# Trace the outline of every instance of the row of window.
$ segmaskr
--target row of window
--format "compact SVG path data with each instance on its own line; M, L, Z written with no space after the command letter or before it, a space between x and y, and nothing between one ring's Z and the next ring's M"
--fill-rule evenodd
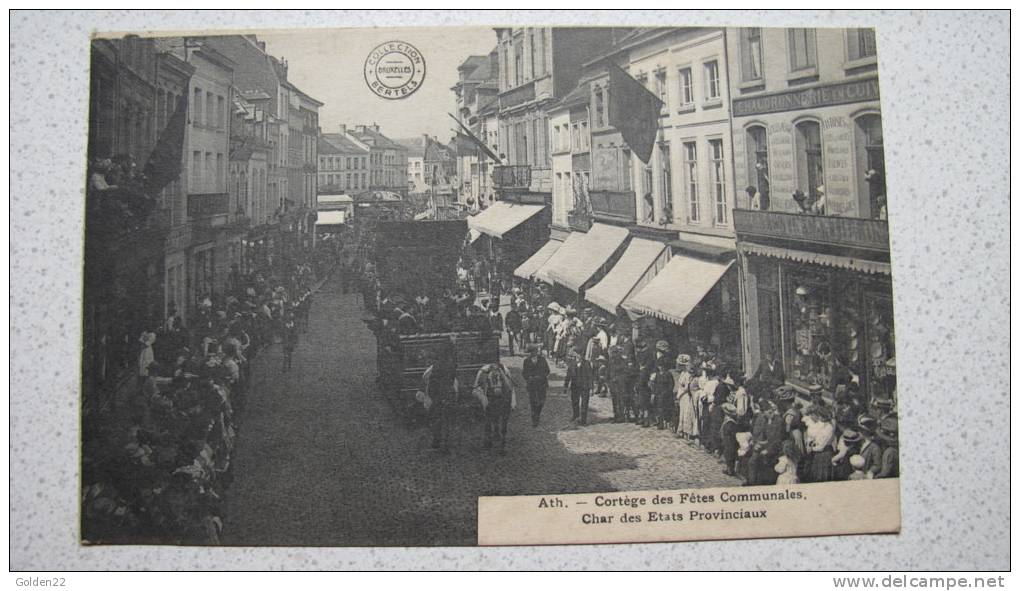
M223 188L226 181L226 160L223 153L193 151L190 163L189 192L194 193L220 193L224 192Z
M809 70L817 66L817 45L815 28L792 28L786 30L786 42L790 75ZM740 43L741 77L743 82L755 82L764 80L764 54L761 28L749 27L740 29ZM852 62L878 55L874 29L848 29L846 33L847 59Z
M500 122L501 132L499 136L500 151L507 156L507 161L511 164L526 164L539 167L548 167L550 163L549 135L548 118L543 115L535 118L515 121Z
M369 188L367 173L364 172L360 173L332 174L321 175L324 184L342 189L365 189Z
M707 198L711 205L712 217L711 222L716 225L727 225L729 208L727 193L726 160L722 138L707 139L707 152L704 156L708 164L707 186L703 183L702 170L699 164L701 156L697 140L683 141L680 146L681 168L681 203L675 203L671 147L670 142L662 142L657 145L658 157L643 166L640 178L640 193L642 197L642 220L646 223L673 223L684 218L689 223L702 223L702 200ZM625 161L630 162L629 152L625 152ZM658 175L658 184L653 178Z
M884 148L880 114L868 113L854 119L855 155L859 177L858 214L862 217L883 218L886 214ZM805 203L814 204L815 213L825 213L824 187L825 183L825 166L824 149L820 123L813 120L804 120L795 125L794 144L795 152L795 185L807 199ZM756 192L759 196L759 203L751 206L768 208L770 199L770 180L768 131L763 125L752 125L745 130L747 151L747 178L756 184L748 187L748 193Z
M342 170L349 169L353 170L368 169L368 164L365 157L341 157L325 156L321 158L325 170Z
M566 124L553 126L553 150L557 152L569 151L582 152L590 150L590 136L587 120L581 120Z
M222 96L209 91L204 91L198 87L194 87L192 97L190 120L192 125L198 127L204 127L219 130L225 130L227 126L226 98Z
M503 75L503 90L521 85L528 81L544 76L547 72L546 56L547 48L546 31L541 28L526 28L523 33L504 46L501 68Z

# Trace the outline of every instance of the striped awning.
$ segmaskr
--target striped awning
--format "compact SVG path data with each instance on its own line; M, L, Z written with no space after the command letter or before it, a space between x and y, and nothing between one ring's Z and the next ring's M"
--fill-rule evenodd
M808 252L799 250L765 245L751 242L739 242L739 248L744 253L791 260L800 262L847 269L858 271L870 274L880 274L891 275L891 265L888 263L844 256Z
M525 279L532 279L536 273L559 249L563 242L556 240L550 240L518 267L514 271L515 276Z
M623 302L622 307L629 312L640 315L650 315L679 325L683 324L686 318L716 284L734 261L723 263L712 262L680 255L676 255L670 261L646 286Z
M618 261L601 281L586 291L584 298L612 314L616 314L619 306L631 293L636 291L651 279L670 259L670 252L666 244L648 239L633 238Z
M467 218L468 224L470 228L493 237L500 238L532 217L540 212L546 206L540 205L520 204L501 201L497 201L481 212Z
M543 269L553 281L577 292L608 262L628 238L629 233L625 228L596 223L585 233L575 232L545 265Z

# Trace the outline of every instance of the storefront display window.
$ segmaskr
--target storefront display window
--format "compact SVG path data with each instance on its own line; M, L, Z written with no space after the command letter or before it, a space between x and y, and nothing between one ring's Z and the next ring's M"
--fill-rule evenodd
M831 382L834 327L833 326L833 308L829 293L829 275L823 272L814 273L806 271L791 273L789 284L790 340L789 347L790 361L788 369L790 378L805 385L816 384L826 386Z
M866 350L868 368L872 393L876 397L890 398L895 396L895 348L894 325L891 299L877 296L867 296L865 304L866 308L868 340Z

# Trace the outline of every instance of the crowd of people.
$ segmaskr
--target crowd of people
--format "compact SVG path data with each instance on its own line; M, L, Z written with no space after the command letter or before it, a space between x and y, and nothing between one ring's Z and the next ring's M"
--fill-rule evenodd
M752 374L745 374L738 360L725 359L721 352L698 344L645 336L626 318L615 318L591 307L558 304L547 287L538 283L511 283L477 260L467 265L461 260L456 286L439 294L421 295L409 302L377 293L379 311L374 329L397 339L400 334L473 330L500 336L504 333L507 354L525 354L522 371L534 426L539 426L553 366L564 372L563 388L570 396L573 420L580 426L588 425L591 396L611 398L613 422L671 431L676 437L717 457L725 474L739 478L748 485L898 477L898 427L894 384L884 383L870 391L862 390L860 377L847 370L834 375L832 382L795 388L787 382L780 359L765 359ZM496 363L482 368L472 390L486 399L491 390L500 401L502 389L513 390L512 381L502 379L506 367ZM498 438L501 450L506 427L497 421L486 424L486 442ZM445 421L434 422L434 447L443 448ZM500 292L505 285L509 306L502 313ZM895 359L885 369L886 381L895 375ZM439 390L427 398L441 399Z
M675 436L718 457L726 474L740 478L748 485L898 477L898 420L895 408L895 385L883 384L873 395L862 390L859 376L844 371L830 384L826 395L819 383L798 390L786 382L780 360L767 358L752 375L746 375L736 363L728 363L719 352L694 344L691 351L678 353L668 340L636 336L630 323L608 319L589 309L578 310L552 302L542 306L539 294L530 300L514 288L504 323L511 355L516 343L529 349L524 371L532 404L533 423L537 425L549 378L545 357L566 371L563 386L570 395L573 421L586 426L590 396L610 396L614 422L672 431ZM895 376L895 360L886 366L887 375Z
M219 544L223 520L222 494L231 482L231 458L250 382L252 362L265 348L281 342L284 355L282 371L288 371L299 334L307 330L315 278L328 271L328 258L309 256L306 261L244 274L232 267L225 295L206 294L197 299L187 325L174 307L161 325L143 332L138 339L137 380L113 396L104 412L91 414L84 420L82 515L85 540L99 541Z

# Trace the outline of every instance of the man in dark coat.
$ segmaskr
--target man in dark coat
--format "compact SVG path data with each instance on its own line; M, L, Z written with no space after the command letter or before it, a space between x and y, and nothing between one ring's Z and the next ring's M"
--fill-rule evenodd
M628 347L617 344L610 347L609 366L609 386L612 399L614 415L614 422L627 422L630 417L633 395L633 389L635 378L635 366Z
M731 476L736 475L736 466L738 458L738 443L736 438L736 434L740 429L737 419L737 407L733 404L728 402L720 405L724 416L722 424L720 428L720 441L725 468L724 473Z
M536 345L531 345L528 350L530 355L523 362L522 374L525 381L532 413L532 424L534 428L538 426L541 412L545 402L548 385L548 378L550 371L548 363Z
M777 475L774 468L781 451L782 443L785 438L785 424L782 417L778 414L776 404L770 400L761 400L761 412L755 417L752 429L752 455L749 462L749 470L748 485L768 485L775 484Z
M767 355L761 361L757 370L748 382L749 389L753 397L757 398L770 395L776 388L785 385L785 373L781 361L774 355Z
M523 320L521 315L516 306L512 306L506 314L504 323L506 331L509 351L509 355L513 356L515 354L514 349L515 343L520 337L523 325ZM517 342L518 346L523 346L523 343Z
M634 388L635 401L638 417L637 423L643 427L651 427L651 389L650 380L655 368L655 361L654 352L644 339L639 339L635 346L635 360L637 364L637 378Z
M568 355L568 366L563 388L569 392L572 406L572 420L579 420L580 425L586 425L591 391L593 380L593 368L591 363L580 355L577 351L571 350Z

